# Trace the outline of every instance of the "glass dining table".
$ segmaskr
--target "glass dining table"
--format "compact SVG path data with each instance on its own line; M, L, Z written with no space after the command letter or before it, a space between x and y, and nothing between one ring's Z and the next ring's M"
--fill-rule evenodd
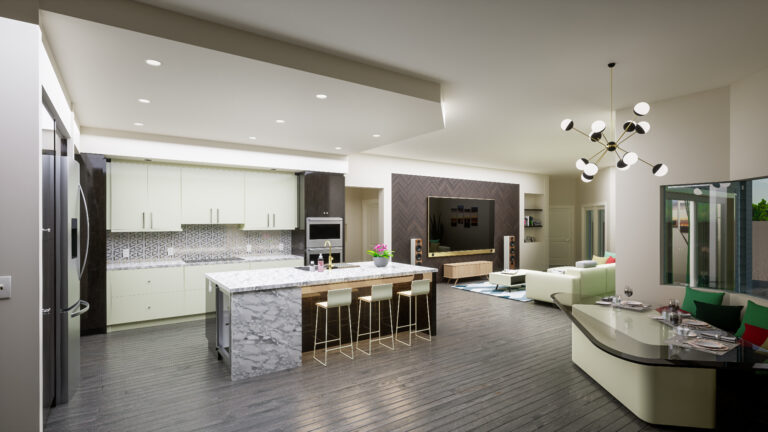
M705 338L701 335L716 336L728 334L713 328L706 331L701 328L679 329L658 319L660 314L654 309L630 310L601 302L601 298L567 293L554 293L551 298L572 322L572 361L642 420L654 424L706 428L713 428L734 420L729 415L732 393L738 398L748 398L750 393L760 394L753 383L765 382L768 371L768 351L745 341ZM717 347L717 352L705 348Z

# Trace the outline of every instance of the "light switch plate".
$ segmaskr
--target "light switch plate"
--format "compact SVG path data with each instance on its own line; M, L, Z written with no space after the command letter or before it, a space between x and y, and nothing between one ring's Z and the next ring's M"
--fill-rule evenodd
M167 248L168 257L169 256L174 256L174 254L175 252L173 247L171 247Z
M246 252L250 253L251 251L252 253L252 245L248 244L247 246L246 244Z
M123 258L130 258L130 250L129 248L125 248L124 250L123 248L122 254Z
M12 280L11 276L0 276L0 299L10 299L11 295Z

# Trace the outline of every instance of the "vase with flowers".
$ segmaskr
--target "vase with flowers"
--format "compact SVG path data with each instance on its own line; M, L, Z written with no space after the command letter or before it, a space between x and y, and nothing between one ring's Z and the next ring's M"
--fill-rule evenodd
M387 244L377 244L373 250L368 250L367 253L373 257L374 264L378 267L384 267L388 265L390 260L394 253L394 251L388 249Z

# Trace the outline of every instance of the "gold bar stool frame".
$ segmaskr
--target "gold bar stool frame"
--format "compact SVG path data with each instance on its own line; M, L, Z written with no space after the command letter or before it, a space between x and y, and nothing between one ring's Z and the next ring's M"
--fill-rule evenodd
M313 358L324 366L327 366L327 357L328 351L338 350L343 355L354 360L354 346L352 336L351 313L351 298L352 288L341 289L331 290L327 292L327 302L316 302L316 319L313 352ZM338 308L338 338L328 340L328 308ZM350 345L342 345L341 336L341 323L342 319L341 307L346 306L348 310L348 318L350 341ZM320 308L325 309L325 340L317 341L318 320L320 313ZM324 359L322 362L316 355L316 346L324 344ZM339 341L339 346L329 349L328 342L334 342ZM351 348L351 355L347 355L341 348Z
M376 340L379 344L388 348L394 351L394 328L392 316L391 300L393 296L392 292L393 288L393 284L388 284L375 285L371 287L371 296L358 296L358 313L357 336L357 349L370 356L372 351L373 333L378 334ZM361 349L359 339L361 335L360 331L361 311L363 302L369 303L369 319L368 332L361 334L369 336L368 343L368 351ZM390 337L381 338L381 303L386 300L388 303L389 307ZM378 306L378 326L375 332L372 327L372 305L375 301ZM392 346L382 343L382 339L388 339L392 337Z
M407 298L408 302L408 324L396 327L398 331L402 328L408 328L408 342L401 341L396 335L395 340L408 346L412 346L412 335L414 334L418 337L431 342L431 322L429 314L429 296L431 282L428 280L413 280L411 286L411 290L398 292L398 298L397 317L396 321L399 325L399 318L400 300L401 296ZM418 305L417 298L424 295L426 298L428 326L426 328L418 329ZM412 298L415 305L415 313L416 317L412 323L413 314L411 312ZM419 333L426 330L428 337L424 337Z

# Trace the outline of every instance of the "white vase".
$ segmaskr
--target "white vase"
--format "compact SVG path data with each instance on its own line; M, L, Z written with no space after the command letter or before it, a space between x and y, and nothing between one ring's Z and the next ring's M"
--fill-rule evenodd
M373 261L376 267L384 267L388 265L390 261L390 259L386 257L373 257Z

